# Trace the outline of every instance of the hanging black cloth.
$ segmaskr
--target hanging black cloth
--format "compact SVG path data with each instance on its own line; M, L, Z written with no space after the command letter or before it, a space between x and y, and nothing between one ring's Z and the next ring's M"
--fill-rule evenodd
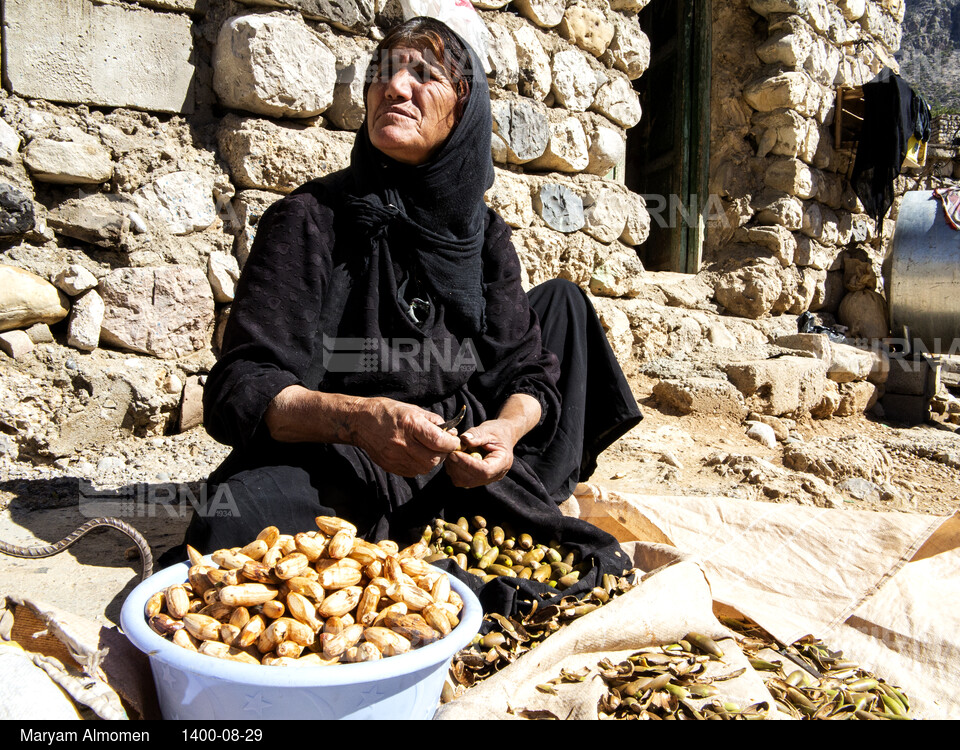
M882 220L894 199L894 183L901 170L911 136L922 142L930 139L931 114L928 104L899 76L886 67L875 79L863 86L864 102L864 119L851 180L852 186L870 216L877 222L878 233L882 233Z

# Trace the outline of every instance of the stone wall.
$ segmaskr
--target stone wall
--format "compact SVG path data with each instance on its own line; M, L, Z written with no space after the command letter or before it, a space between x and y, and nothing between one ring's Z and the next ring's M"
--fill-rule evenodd
M837 86L862 86L887 65L897 70L892 54L899 48L904 0L733 0L714 4L710 190L722 197L726 221L709 232L704 254L708 269L717 273L716 300L729 313L752 318L811 310L836 314L855 336L883 325L882 266L884 245L877 240L881 229L886 240L892 235L892 222L880 229L867 215L846 180L852 154L834 150L833 121Z
M0 379L8 393L0 410L0 430L21 435L41 402L48 420L19 443L24 455L49 462L68 455L78 441L110 440L120 431L157 435L197 424L197 388L215 358L216 345L260 216L271 203L308 180L347 166L354 133L363 121L362 78L376 41L402 17L397 1L337 0L3 0L3 89L0 102L0 347L6 354ZM636 19L646 0L597 0L569 5L562 0L475 0L489 32L496 182L486 198L511 226L529 286L552 277L569 278L599 297L636 298L642 269L634 248L648 236L649 218L641 198L607 176L625 154L625 132L642 117L631 82L646 70L651 49ZM611 307L602 314L624 362L630 359L633 342L625 314Z

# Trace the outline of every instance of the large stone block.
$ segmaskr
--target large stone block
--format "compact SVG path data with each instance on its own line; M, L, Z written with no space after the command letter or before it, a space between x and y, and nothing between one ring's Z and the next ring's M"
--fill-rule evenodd
M337 127L346 130L359 130L365 119L364 83L372 55L364 51L359 51L348 59L337 63L337 80L331 105L325 112L325 116Z
M598 89L591 109L605 116L618 125L628 129L634 127L641 119L642 111L637 92L633 88L628 78L624 75L617 73L611 75L611 79Z
M32 197L14 186L4 183L0 183L0 237L8 237L22 234L34 228L36 220L36 212Z
M4 83L12 92L25 97L64 102L187 114L193 112L194 100L192 86L195 72L192 60L193 40L190 16L174 13L160 13L133 6L95 3L88 0L4 0Z
M806 73L799 71L790 71L770 77L753 80L744 90L744 98L753 109L763 112L784 108L794 109L804 116L813 116L819 113L822 94L820 87L812 81Z
M596 244L589 238L579 233L568 235L543 227L533 227L525 229L518 229L513 234L513 241L525 273L524 288L528 288L547 280L557 278L564 278L579 284L585 283L595 263Z
M715 288L716 299L729 313L742 317L757 319L769 313L780 298L783 291L783 283L781 277L773 267L776 260L769 263L759 263L723 274L717 280Z
M493 133L500 136L506 148L503 161L515 164L522 164L542 156L547 147L551 134L546 107L537 102L533 102L525 98L495 100L491 103L493 126Z
M823 397L826 367L818 358L786 356L773 359L729 365L725 370L729 379L743 395L748 406L764 414L776 416L805 414L818 405Z
M649 235L651 224L651 217L647 210L645 201L643 197L628 190L624 196L627 203L627 215L624 230L619 239L625 244L631 246L639 245L646 241Z
M513 4L521 14L537 25L544 28L551 28L556 26L563 20L565 8L564 0L514 0Z
M800 230L802 226L804 207L803 203L796 197L772 190L766 190L755 198L751 205L755 212L756 221L761 224L779 224L792 231Z
M532 200L532 185L529 178L498 168L494 170L496 175L494 184L485 195L486 204L499 214L509 226L516 228L530 227L534 220L534 212Z
M636 297L640 293L641 287L640 279L644 270L642 264L633 248L626 247L616 242L609 246L598 246L595 266L589 280L589 290L596 296L628 298Z
M838 313L838 319L841 324L847 326L849 336L876 339L884 338L888 333L888 320L886 304L882 296L871 290L863 289L846 295L841 302Z
M806 24L799 21L780 28L773 32L769 38L757 48L757 54L763 62L770 64L779 63L788 68L798 68L802 66L810 55L813 44L813 32Z
M652 394L658 404L682 415L694 414L731 416L738 420L743 419L748 413L742 394L729 382L710 378L698 377L690 377L683 379L668 379L659 381L654 387Z
M142 187L134 196L144 216L162 231L175 235L183 235L202 230L210 226L217 218L216 207L213 197L211 184L206 184L202 177L194 172L181 171L169 173Z
M488 30L490 34L488 49L488 58L491 68L491 75L496 86L504 88L517 85L519 78L519 67L517 51L517 43L508 28L493 22L488 22Z
M122 0L128 3L165 10L183 11L189 13L205 13L209 7L209 0Z
M611 59L614 67L625 73L631 81L639 77L649 68L651 50L650 41L646 34L642 31L637 19L619 14L613 14L613 21L616 31L604 60Z
M774 161L768 165L764 175L765 184L776 190L805 199L809 199L815 196L821 183L818 170L813 169L798 159L783 159Z
M326 110L332 102L337 77L335 56L300 17L273 13L239 16L228 19L221 28L213 56L214 88L221 101L228 107L275 117L312 117Z
M759 137L760 143L756 155L761 158L771 154L798 158L807 163L812 163L816 155L821 141L819 127L816 121L803 117L793 110L781 109L770 113L754 116L754 130Z
M62 320L69 312L69 303L65 295L43 278L17 267L6 265L0 265L0 331L27 327L38 322L51 324Z
M584 218L585 222L583 231L604 244L609 244L620 237L626 225L627 213L631 206L628 202L622 190L606 186L602 180L591 184L584 198Z
M579 195L565 185L550 182L542 184L534 196L533 204L536 211L550 228L560 232L567 233L576 231L584 226L584 207L583 202Z
M282 197L278 193L256 190L243 190L236 195L230 205L230 217L225 223L225 229L237 236L234 245L234 253L241 268L247 260L255 238L258 224L260 219L267 208Z
M543 155L529 163L532 169L566 172L579 172L585 170L589 164L589 152L587 138L581 120L571 115L566 115L563 110L550 110L550 137Z
M129 231L131 224L130 214L137 211L138 207L132 198L115 194L96 193L68 199L59 204L46 215L47 224L58 234L109 249L117 249L123 236Z
M101 328L105 310L105 305L103 299L94 289L90 289L73 301L68 328L67 344L82 351L92 351L98 347Z
M543 47L536 31L527 24L514 29L513 35L515 40L518 65L518 89L521 94L542 102L551 91L551 76L550 59Z
M755 12L764 17L774 14L784 13L791 14L804 15L808 10L809 4L808 0L750 0L749 5Z
M164 358L178 358L209 346L214 322L214 300L210 285L203 271L195 268L165 267L161 268L131 268L114 270L101 280L99 290L106 308L101 331L101 341L120 348Z
M566 11L558 29L561 35L582 49L596 57L600 57L607 49L613 39L616 30L613 24L606 19L605 15L589 8L578 5L571 5Z
M552 77L552 90L558 104L571 111L583 112L592 104L600 82L582 53L572 49L557 51L553 56Z
M310 180L342 169L349 165L349 157L355 137L355 133L335 131L315 126L290 125L252 118L242 118L231 114L223 119L217 136L222 156L228 165L234 182L242 187L288 193Z
M110 154L97 140L92 138L83 142L61 141L44 138L36 138L27 145L24 154L24 161L34 177L38 181L61 184L97 184L109 180L113 174L113 165Z
M587 136L589 163L584 171L590 174L597 175L602 177L607 175L611 169L624 162L626 151L626 140L624 130L615 126L607 119L594 113L584 113L579 116Z
M246 5L262 7L271 6L299 11L305 18L327 22L345 31L362 31L370 27L374 22L375 5L374 0L238 0Z

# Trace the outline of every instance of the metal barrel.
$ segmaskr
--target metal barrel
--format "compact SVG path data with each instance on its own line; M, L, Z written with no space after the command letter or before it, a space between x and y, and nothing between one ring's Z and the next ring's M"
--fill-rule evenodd
M901 335L905 325L913 342L920 341L930 354L960 354L960 230L954 230L948 223L940 200L930 191L913 191L905 193L898 215L892 246L888 295L891 329L894 336Z

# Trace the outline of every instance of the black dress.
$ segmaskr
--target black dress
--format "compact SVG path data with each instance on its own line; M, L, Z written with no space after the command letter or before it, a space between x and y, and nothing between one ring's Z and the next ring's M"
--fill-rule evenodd
M526 295L520 285L521 269L505 222L484 204L483 197L494 181L489 90L480 60L466 44L469 99L453 132L426 162L412 165L397 163L372 146L366 125L358 131L349 168L303 186L265 211L237 288L219 359L205 383L204 423L211 436L235 449L209 479L208 495L219 515L193 517L185 541L202 551L245 544L269 524L288 534L313 529L316 515L338 515L353 521L367 538L412 543L431 520L480 514L544 541L556 539L595 563L571 594L598 584L603 573L620 573L628 562L611 536L585 522L563 517L557 507L594 468L597 454L638 422L641 414L586 296L573 284L556 280ZM471 490L453 487L442 465L424 475L407 479L384 471L360 448L338 444L283 444L272 440L262 419L273 397L294 383L332 393L384 397L415 404L447 418L467 407L460 432L495 416L512 394L528 394L541 403L541 422L515 446L513 467L503 479ZM488 609L513 612L518 601L553 591L534 580L498 579L482 587L481 600ZM183 560L185 551L177 548L161 559L161 565ZM453 570L478 591L480 578Z
M402 227L389 243L374 244L371 253L355 253L356 228L342 202L350 180L349 171L310 183L274 205L262 216L255 243L239 281L219 360L206 380L203 423L211 436L235 449L210 478L208 497L219 497L217 517L194 516L184 541L204 552L245 544L269 524L288 534L314 528L316 515L339 515L354 521L367 538L412 541L433 518L483 514L493 523L506 522L545 541L554 538L597 558L597 575L582 582L592 587L603 572L620 572L625 564L612 537L580 520L564 518L556 508L595 468L597 454L641 420L641 414L588 299L575 284L557 280L524 293L520 281L521 268L504 221L489 210L483 250L484 330L475 336L459 336L446 319L443 305L428 299L422 322L408 310L414 276L406 271ZM293 383L333 393L386 397L415 404L448 418L467 406L460 432L494 416L512 393L527 393L541 402L541 422L516 446L514 464L506 478L481 488L454 488L442 467L412 479L387 473L358 448L341 444L279 443L270 438L262 418L273 397ZM496 587L495 608L509 612L515 590ZM161 561L169 565L184 557L178 548Z

